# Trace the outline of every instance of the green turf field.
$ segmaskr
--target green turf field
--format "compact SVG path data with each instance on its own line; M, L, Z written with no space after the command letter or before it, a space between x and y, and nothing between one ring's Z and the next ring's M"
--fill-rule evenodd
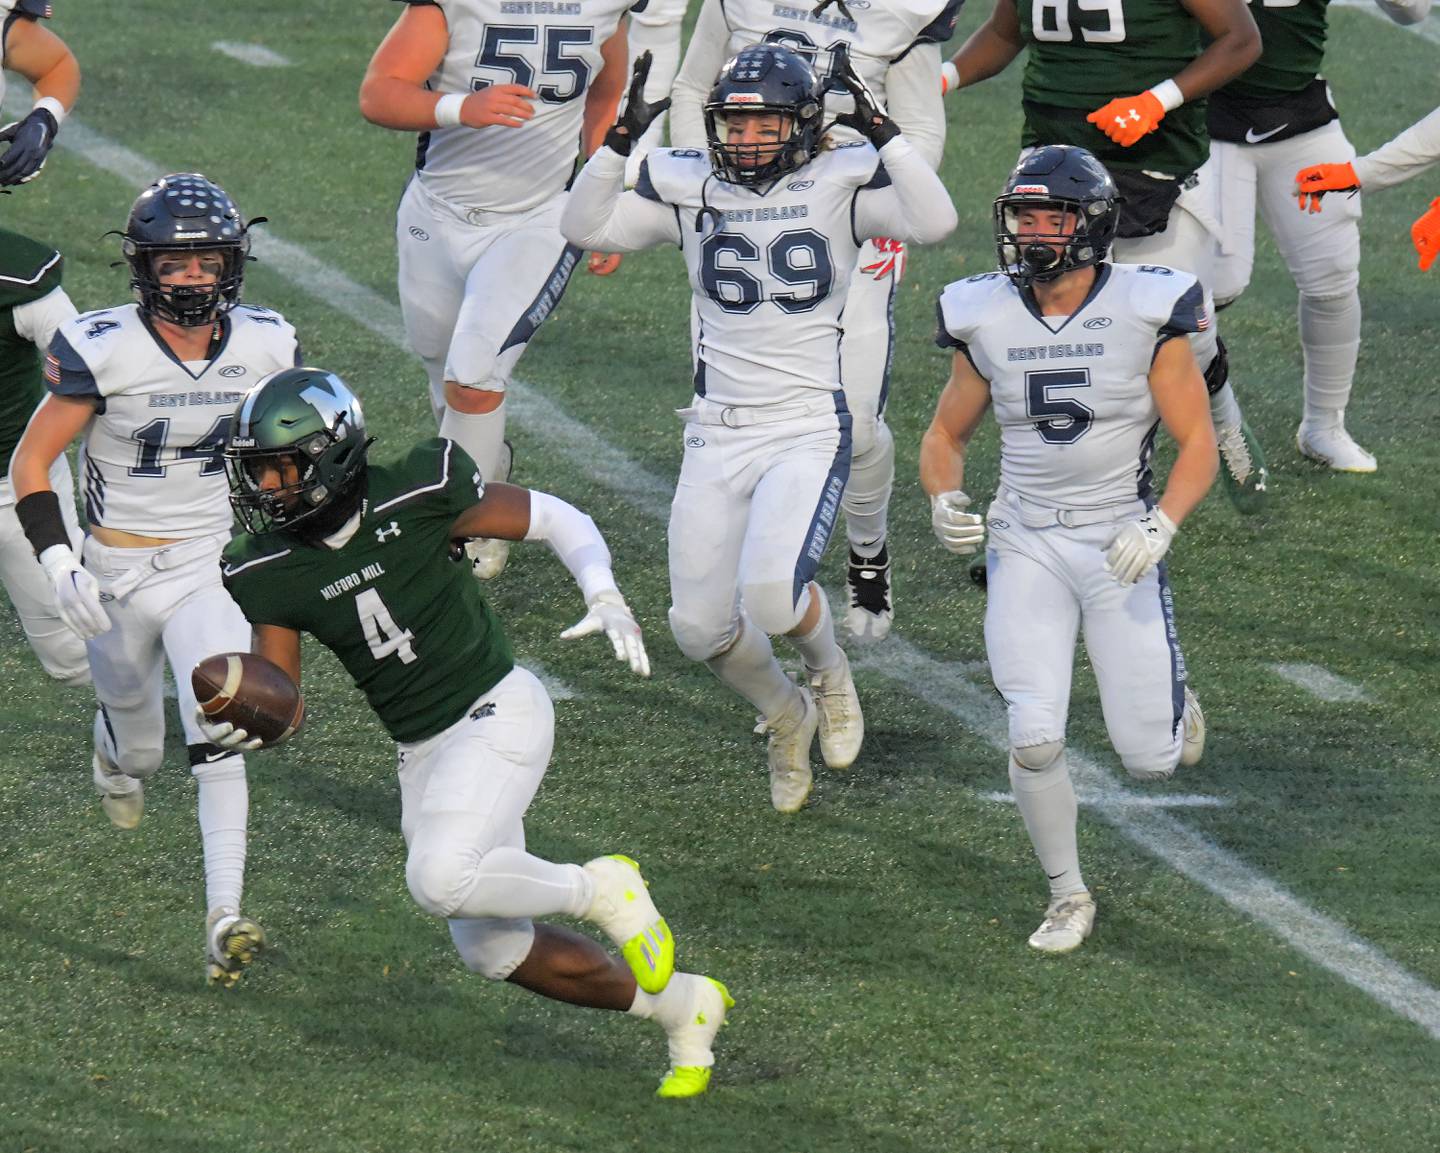
M1177 1151L1419 1153L1439 1147L1440 955L1435 944L1432 816L1440 802L1436 609L1434 278L1416 272L1407 229L1438 188L1425 178L1366 202L1365 338L1349 427L1381 460L1374 477L1327 476L1294 450L1301 395L1292 285L1266 240L1250 293L1223 317L1238 393L1271 458L1271 512L1241 521L1217 489L1177 539L1171 565L1182 642L1211 727L1204 764L1160 788L1131 787L1108 748L1089 670L1078 677L1069 736L1083 787L1082 858L1101 907L1094 938L1069 959L1037 959L1023 943L1044 910L1044 886L1006 789L1002 718L983 671L982 598L932 538L914 470L918 442L948 365L929 340L938 288L992 264L989 203L1016 152L1018 68L953 100L946 168L962 222L947 244L912 255L890 411L900 455L893 515L898 639L855 662L869 733L853 770L820 776L812 805L791 820L769 809L762 743L747 707L677 653L666 629L664 507L682 450L674 410L689 394L688 293L674 252L632 257L607 281L581 275L522 363L512 416L519 479L590 510L611 542L621 583L647 630L655 678L636 682L598 641L558 641L584 608L561 565L543 547L519 547L492 595L520 653L575 694L557 705L557 755L527 823L533 850L566 861L618 850L638 856L679 939L682 966L722 978L739 998L706 1099L667 1104L650 1095L667 1062L660 1030L632 1019L557 1006L470 975L406 892L391 747L329 655L309 652L305 737L254 759L247 905L277 946L228 994L203 986L203 895L193 787L174 736L136 834L111 829L89 784L91 694L46 682L7 607L0 630L0 1151L199 1150L872 1151ZM83 101L41 180L0 201L0 222L64 249L69 291L82 309L117 303L127 293L113 236L142 182L171 169L203 169L270 226L246 294L294 320L310 361L340 372L361 392L382 460L433 432L420 369L395 338L393 213L414 144L360 121L355 94L366 60L397 9L378 0L181 4L171 0L63 0L54 23L85 68ZM1438 44L1357 10L1333 13L1330 76L1352 141L1371 149L1435 106ZM1356 688L1329 702L1276 674L1275 665L1316 665ZM265 44L294 64L260 69L212 51L212 40ZM987 427L974 450L966 487L993 490L997 440ZM832 549L824 579L837 590L844 558ZM984 16L979 0L962 18L962 36Z

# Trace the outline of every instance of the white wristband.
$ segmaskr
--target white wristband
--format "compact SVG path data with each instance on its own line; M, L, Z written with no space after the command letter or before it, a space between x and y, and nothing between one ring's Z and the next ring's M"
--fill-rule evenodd
M942 95L960 89L960 79L957 67L952 60L947 59L942 65Z
M440 97L435 106L434 113L436 125L441 128L461 125L461 111L467 95L463 93L450 93Z
M33 106L34 109L43 109L49 111L55 120L57 128L62 125L67 115L67 109L57 98L46 96L36 100Z
M1177 84L1173 79L1167 79L1147 90L1155 96L1167 113L1172 111L1185 103L1185 98Z

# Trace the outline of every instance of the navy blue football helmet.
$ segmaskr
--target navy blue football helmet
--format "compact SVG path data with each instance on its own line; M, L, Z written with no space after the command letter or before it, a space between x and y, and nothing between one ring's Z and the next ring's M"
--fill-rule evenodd
M712 165L716 175L729 183L763 186L804 165L816 155L822 139L823 95L811 63L798 53L779 43L762 43L746 47L724 65L703 109ZM778 144L727 144L729 113L776 113L788 121L788 132Z
M1004 190L994 203L994 227L1000 267L1020 285L1052 280L1068 272L1105 261L1118 228L1122 201L1114 180L1097 158L1085 148L1067 145L1049 145L1038 148L1020 160L1007 179ZM1027 207L1060 209L1075 215L1074 232L1027 236L1023 242L1016 236L1019 210Z
M178 173L164 176L141 192L132 206L122 238L122 250L131 272L131 288L143 312L189 328L209 323L240 301L244 267L251 247L246 225L228 193L200 173ZM154 271L154 258L158 253L212 251L222 254L225 263L216 284L207 287L162 285Z

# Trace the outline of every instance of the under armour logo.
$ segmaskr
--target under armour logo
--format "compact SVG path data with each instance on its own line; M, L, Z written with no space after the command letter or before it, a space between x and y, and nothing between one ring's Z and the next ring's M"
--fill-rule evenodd
M1141 116L1137 110L1133 108L1123 115L1119 115L1114 118L1117 126L1123 127L1127 121L1132 121L1137 123L1141 121Z
M375 529L375 533L378 541L382 543L386 542L391 537L397 537L401 535L402 531L397 522L392 520L388 527Z
M496 711L496 706L494 702L487 702L478 706L469 714L470 719L477 720L494 716Z

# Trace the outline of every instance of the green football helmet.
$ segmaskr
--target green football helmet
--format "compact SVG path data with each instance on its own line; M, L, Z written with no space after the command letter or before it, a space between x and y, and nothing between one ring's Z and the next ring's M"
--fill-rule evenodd
M372 440L367 438L361 403L339 376L319 368L304 367L279 370L262 379L236 410L223 448L232 506L247 532L295 531L306 537L324 536L337 530L354 512L363 496L367 449Z

